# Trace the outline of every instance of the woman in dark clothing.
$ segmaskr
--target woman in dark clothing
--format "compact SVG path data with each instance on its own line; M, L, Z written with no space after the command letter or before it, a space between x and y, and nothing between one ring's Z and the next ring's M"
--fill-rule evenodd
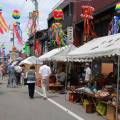
M34 94L35 88L36 77L35 66L32 65L30 68L30 69L27 74L27 82L28 86L29 96L30 98L34 98Z

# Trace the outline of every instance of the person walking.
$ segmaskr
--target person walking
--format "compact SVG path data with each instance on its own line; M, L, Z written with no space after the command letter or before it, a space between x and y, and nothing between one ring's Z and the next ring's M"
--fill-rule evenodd
M10 87L13 87L11 88L16 87L16 72L14 66L15 65L11 65L10 69L9 73L10 71L10 79L9 77L10 81Z
M3 74L2 65L0 62L0 81L1 81L3 77L2 78Z
M49 77L51 73L51 69L50 68L46 63L47 62L43 62L43 65L40 67L39 72L39 73L41 76L42 77L41 84L43 91L44 99L48 98L47 97L46 91L48 90Z
M7 67L8 79L7 87L10 87L10 76L11 64L13 63L9 63Z
M20 66L22 68L21 77L20 75L20 79L21 83L20 81L21 85L24 85L25 75L25 65L24 64Z
M20 85L21 85L21 81L20 81L22 69L19 65L19 61L15 66L16 76L16 82L17 86Z
M30 70L28 71L26 75L28 87L29 95L30 99L34 98L34 94L35 88L36 77L35 66L33 64L31 67L30 65Z

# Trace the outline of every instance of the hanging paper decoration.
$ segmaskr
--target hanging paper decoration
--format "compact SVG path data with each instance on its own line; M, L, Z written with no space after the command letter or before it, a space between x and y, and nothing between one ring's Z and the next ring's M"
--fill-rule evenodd
M41 54L41 45L38 39L37 41L36 39L35 44L35 54L36 56L40 56Z
M48 35L49 33L50 41L50 45L53 46L61 47L66 45L67 43L67 35L63 32L62 28L62 24L58 22L61 20L63 20L63 14L64 16L62 9L60 8L56 8L53 12L53 18L55 19L56 23L53 23L50 29L49 30Z
M116 4L115 11L116 12L114 17L111 23L112 23L111 26L112 26L111 29L110 31L109 29L110 33L108 34L115 34L119 32L120 24L120 2L119 2Z
M85 39L86 42L88 38L89 40L90 34L91 36L94 35L96 34L92 31L91 24L92 26L91 22L93 22L91 20L93 19L93 15L92 17L94 11L96 10L91 6L82 6L82 12L81 17L83 18L84 22L84 37L86 37L86 41Z
M17 49L14 45L12 48L12 61L15 61L16 59L16 53Z
M2 9L0 7L0 33L3 34L4 32L8 32L9 28L5 20L2 15Z
M12 17L15 19L20 19L20 12L18 10L14 10L12 14Z
M120 3L119 1L116 5L115 9L116 13L120 14Z
M56 8L53 12L53 16L55 20L62 20L63 18L63 12L61 8Z
M53 23L51 27L49 32L50 36L50 42L52 46L56 46L61 47L66 45L67 43L67 35L63 32L62 28L62 24L60 23Z
M14 45L12 48L13 53L14 51L15 53L17 49Z
M18 40L18 43L22 45L23 45L22 36L22 31L20 27L20 23L19 22L15 22L13 25L13 31L15 34ZM13 10L12 17L16 20L20 19L20 12L17 10Z
M14 32L17 38L19 43L22 45L23 45L22 38L21 34L22 36L22 33L20 29L20 24L17 22L13 24Z
M29 43L26 43L22 51L22 53L26 54L28 57L30 54L30 48L28 44Z

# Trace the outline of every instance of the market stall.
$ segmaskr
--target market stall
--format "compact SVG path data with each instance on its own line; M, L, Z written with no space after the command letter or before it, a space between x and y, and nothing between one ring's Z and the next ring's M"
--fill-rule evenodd
M42 63L37 57L33 56L29 57L20 62L19 65L20 65L24 64L27 71L29 69L30 65L35 65L37 74L39 69L39 68Z
M62 51L63 48L56 48L40 56L39 59L41 61L50 61L53 56Z
M74 61L82 59L93 59L100 58L105 57L103 58L113 57L117 57L117 69L116 67L117 71L117 80L116 91L114 87L115 95L116 97L115 98L110 94L112 98L111 104L113 104L115 101L114 107L115 105L116 111L116 116L118 116L118 112L119 98L119 71L120 73L119 69L120 55L120 34L114 34L116 35L111 35L103 37L97 38L96 38L92 40L80 47L76 49L68 54L68 61ZM118 120L118 117L114 118L114 119ZM113 99L117 98L116 99L116 100Z
M72 44L69 45L61 48L62 49L61 52L58 53L51 58L51 61L55 63L53 64L56 64L56 68L54 69L58 70L56 72L57 80L56 84L60 83L59 84L61 85L62 84L64 88L65 86L65 79L67 79L67 70L66 72L67 64L66 66L67 58L67 54L71 51L77 48L78 47L76 47ZM61 82L59 82L60 80ZM62 78L62 81L61 80Z

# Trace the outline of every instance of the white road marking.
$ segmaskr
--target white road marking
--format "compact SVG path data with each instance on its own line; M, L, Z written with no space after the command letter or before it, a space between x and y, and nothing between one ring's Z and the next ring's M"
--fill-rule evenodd
M49 98L47 98L47 100L55 105L70 115L75 118L77 119L75 120L86 120L84 119L73 112L61 105L53 100ZM39 92L40 91L35 90L35 92L41 96L42 96L44 95Z

